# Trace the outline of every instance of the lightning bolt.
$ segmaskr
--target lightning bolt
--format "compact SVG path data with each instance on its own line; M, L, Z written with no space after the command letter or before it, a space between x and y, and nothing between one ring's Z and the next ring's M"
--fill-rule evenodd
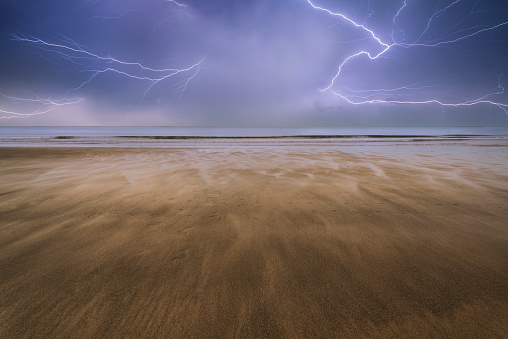
M5 99L13 106L23 105L29 107L37 106L36 107L23 112L4 109L0 108L0 120L18 118L27 118L48 113L62 107L79 103L85 99L83 98L79 98L55 100L48 98L27 98L10 96L0 93L0 97Z
M187 5L180 3L174 0L167 0L167 1L176 5L179 7L187 7Z
M68 45L51 43L35 37L28 38L16 35L11 35L12 40L33 44L60 55L77 64L82 63L81 60L97 61L102 62L108 65L115 65L118 67L104 67L97 69L84 69L83 72L87 72L91 74L88 78L77 87L69 91L80 89L95 79L98 75L109 72L119 74L135 80L142 80L149 83L143 97L151 89L158 83L181 73L192 71L199 70L205 58L203 58L189 67L183 68L168 68L158 69L146 66L138 62L133 62L125 61L109 56L102 56L89 51L85 49L73 41L67 38L73 45ZM196 71L185 81L187 83L196 76ZM130 71L129 67L134 69ZM123 69L118 68L123 67Z
M452 107L471 106L481 104L488 104L493 105L498 107L502 110L508 115L508 104L499 103L491 100L487 100L488 97L492 95L503 94L504 92L504 88L499 84L497 92L490 93L478 98L458 103L448 103L435 99L419 101L410 101L388 100L375 99L371 100L358 101L354 101L342 94L332 90L331 92L337 96L343 99L347 102L354 105L373 104L379 103L382 104L390 103L391 104L437 104L443 107Z
M393 28L391 33L392 43L383 42L374 31L370 29L364 24L360 24L341 13L333 12L326 8L316 5L313 0L307 0L308 4L313 8L339 18L357 28L361 29L383 49L376 54L363 50L348 56L343 60L328 86L319 90L322 92L330 92L344 100L350 104L356 105L373 104L435 104L445 107L452 107L471 106L481 104L488 104L496 106L502 110L508 115L508 104L488 99L492 96L504 94L504 88L501 84L501 80L502 76L499 76L499 83L495 90L492 92L476 98L461 102L446 102L437 99L423 100L393 100L369 99L377 95L392 92L396 93L402 89L418 89L418 87L407 86L391 89L384 89L355 91L345 88L351 93L356 93L353 95L347 95L338 91L332 90L344 67L347 64L352 60L362 56L366 56L371 60L375 60L386 54L391 50L397 47L406 48L412 48L416 47L427 48L451 44L476 36L485 32L497 29L508 24L508 22L504 22L493 26L485 27L475 27L468 29L468 33L450 39L425 43L420 42L427 33L435 19L442 15L451 8L463 0L455 0L440 10L437 10L429 19L425 28L413 43L399 42L395 41ZM404 9L408 7L407 0L404 0L403 4L397 11L392 20L395 26L397 18L403 14ZM356 94L359 93L373 93L363 97ZM354 101L353 97L359 99Z
M419 37L415 40L415 42L419 41L427 32L430 28L431 24L435 18L436 18L453 6L462 1L460 0L456 0L444 8L434 13L429 19L426 27Z
M112 73L120 75L132 80L146 82L146 87L140 99L145 99L148 92L158 84L169 79L178 76L178 81L173 85L176 87L175 92L179 97L183 95L189 83L197 76L205 61L205 57L185 67L179 68L156 68L145 65L140 62L123 60L107 55L101 55L92 51L68 37L63 35L60 36L60 41L56 42L47 41L34 36L28 37L12 33L9 38L13 41L33 45L59 57L73 64L77 73L82 74L87 74L86 79L75 87L68 89L67 94L82 89L99 76L106 73ZM56 100L40 98L35 95L31 98L10 96L0 93L1 102L5 108L0 107L0 119L23 118L49 113L61 107L76 104L84 100L84 98L77 98ZM108 16L94 16L93 18L104 20L111 19L117 19L140 8L126 8L117 11L118 15ZM162 0L172 5L181 8L187 8L185 4L172 0ZM10 109L22 106L21 103L31 107L20 110ZM97 1L83 0L80 7Z

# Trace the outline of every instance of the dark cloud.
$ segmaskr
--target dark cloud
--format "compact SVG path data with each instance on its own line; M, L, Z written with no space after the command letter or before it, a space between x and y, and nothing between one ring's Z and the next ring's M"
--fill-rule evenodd
M125 123L126 113L150 116L150 120L128 118L135 123L235 125L345 125L426 125L508 124L508 116L498 107L486 104L455 108L436 105L403 105L383 104L351 105L329 91L321 93L331 82L341 63L349 56L363 50L375 55L384 48L365 31L342 19L312 8L306 0L257 0L235 1L181 0L182 7L168 0L147 0L23 1L8 0L0 2L0 93L17 97L86 98L74 108L66 107L72 117L73 110L80 112L76 123L83 123L87 110L95 123ZM504 85L508 79L508 24L453 43L430 47L395 46L375 61L361 55L347 63L331 89L355 101L371 100L408 101L438 100L449 103L466 102L481 98L507 104L506 94L486 95L501 91L498 80ZM409 2L394 22L394 17L403 4L403 0L344 1L316 0L315 4L343 14L371 29L383 42L418 43L434 44L459 38L508 21L508 7L503 0L463 0L442 12L438 12L455 1ZM82 49L104 58L111 57L125 62L138 63L153 69L187 68L205 58L201 66L157 82L139 78L153 78L161 74L133 65L120 64L63 49L12 40L11 33L27 38L36 37L48 42ZM50 113L33 121L54 123L61 115ZM8 99L0 98L0 110L12 106ZM16 123L17 119L6 119L0 123ZM109 67L121 72L104 71Z

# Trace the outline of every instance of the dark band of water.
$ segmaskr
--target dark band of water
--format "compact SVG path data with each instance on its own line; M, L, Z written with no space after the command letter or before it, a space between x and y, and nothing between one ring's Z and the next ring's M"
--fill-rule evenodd
M74 137L107 137L167 139L232 138L317 138L323 139L380 138L439 137L456 138L487 136L508 136L508 127L379 127L239 127L16 127L0 126L0 138L14 139L19 138L47 138L70 139Z

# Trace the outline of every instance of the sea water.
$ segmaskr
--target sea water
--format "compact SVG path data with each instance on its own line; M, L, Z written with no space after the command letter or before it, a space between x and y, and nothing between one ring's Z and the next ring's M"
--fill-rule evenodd
M300 136L355 136L359 137L368 136L374 137L393 136L448 136L452 135L459 136L508 136L508 126L500 127L158 127L34 127L12 127L0 126L0 138L4 139L19 138L51 138L67 136L72 137L117 137L128 136L133 137L137 136L142 137L158 136L175 137L277 137Z

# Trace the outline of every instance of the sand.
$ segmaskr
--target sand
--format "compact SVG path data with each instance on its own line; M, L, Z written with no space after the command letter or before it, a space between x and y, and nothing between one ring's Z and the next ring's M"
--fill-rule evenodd
M141 148L31 147L0 148L0 338L196 337L283 338L335 337L508 337L508 172L470 161L422 154L409 157L380 152L360 154L338 148L247 147L197 148Z

